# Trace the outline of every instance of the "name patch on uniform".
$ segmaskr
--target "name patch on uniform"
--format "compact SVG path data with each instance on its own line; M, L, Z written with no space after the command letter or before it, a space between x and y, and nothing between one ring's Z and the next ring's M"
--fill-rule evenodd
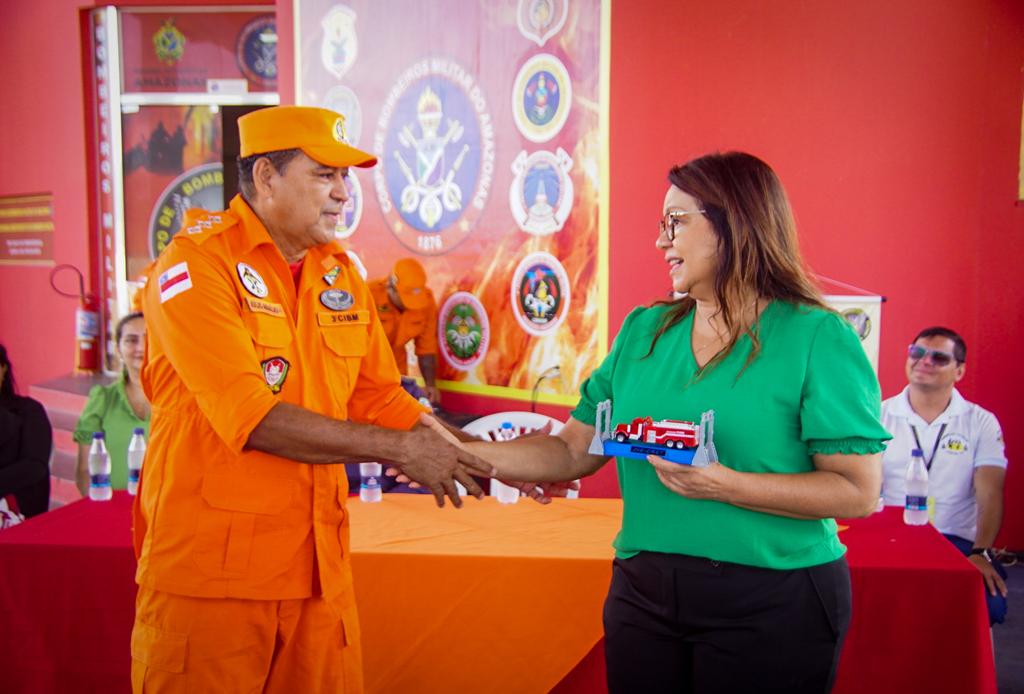
M262 277L254 268L243 262L239 262L236 267L240 280L247 291L257 298L264 298L268 295L269 291Z
M261 362L264 377L268 386L273 393L278 393L282 388L290 368L290 363L282 357L272 357Z
M369 322L369 311L364 309L340 313L317 312L318 325L323 326L353 324L365 324Z
M188 268L187 262L182 262L173 266L159 276L160 301L163 303L176 296L192 288L191 280Z
M349 292L337 289L329 289L322 292L319 298L321 303L328 308L337 311L343 311L351 308L354 304L354 298Z
M277 317L284 317L284 312L283 307L279 304L249 297L245 297L247 305L250 311L263 313Z

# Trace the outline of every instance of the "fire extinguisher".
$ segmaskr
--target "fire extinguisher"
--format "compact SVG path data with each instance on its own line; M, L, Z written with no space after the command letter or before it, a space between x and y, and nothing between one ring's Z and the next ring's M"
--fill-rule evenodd
M94 294L86 292L84 278L80 270L73 265L64 264L53 267L50 274L51 287L60 295L80 300L76 313L76 323L75 336L76 342L75 373L92 373L100 370L101 360L101 320L100 305L98 299ZM78 276L78 294L63 291L56 286L55 277L61 270L70 270Z

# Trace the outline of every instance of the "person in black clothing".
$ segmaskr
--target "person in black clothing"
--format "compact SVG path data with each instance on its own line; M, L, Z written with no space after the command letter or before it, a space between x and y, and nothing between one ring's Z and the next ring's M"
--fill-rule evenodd
M42 405L34 399L17 395L14 377L5 347L0 343L0 498L13 495L22 514L29 517L45 512L48 508L50 487L49 463L52 447L52 429L46 413Z

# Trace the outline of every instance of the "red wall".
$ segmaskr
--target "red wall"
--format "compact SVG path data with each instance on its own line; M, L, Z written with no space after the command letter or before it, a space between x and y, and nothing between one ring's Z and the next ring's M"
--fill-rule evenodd
M653 240L669 166L714 149L746 149L774 165L791 193L809 263L818 273L887 295L882 330L881 379L886 396L902 388L902 350L919 327L940 322L962 331L970 347L969 369L961 390L996 413L1005 426L1011 458L1024 448L1024 408L1015 396L1024 390L1024 376L1015 353L1024 340L1018 321L1024 292L1018 269L1024 260L1024 208L1015 203L1021 119L1024 7L1016 0L917 0L810 3L799 0L732 0L728 3L613 2L612 37L611 325L614 331L630 308L661 295L668 285ZM77 7L73 0L16 0L0 3L0 63L6 66L0 113L0 194L49 190L55 193L56 260L86 265L86 200ZM23 385L68 372L72 364L73 302L53 296L44 269L0 267L0 340L8 345ZM1024 498L1024 475L1011 465L1002 543L1024 548L1024 511L1012 501ZM483 412L507 407L498 400L459 398L458 407ZM292 42L285 28L292 0L279 1L282 54ZM289 60L281 56L283 97L290 97Z
M611 325L618 325L631 307L659 295L668 285L654 241L669 166L712 150L744 149L769 161L786 184L795 209L807 262L820 274L884 294L880 377L886 397L903 388L903 351L919 328L942 323L961 331L969 345L969 367L960 390L997 414L1004 427L1011 459L1024 449L1024 408L1020 401L1024 378L1016 353L1024 338L1020 317L1024 288L1020 275L1024 252L1024 208L1015 204L1021 121L1024 5L1016 0L900 0L866 0L859 3L735 0L725 3L613 2L612 81ZM1016 459L1008 475L1007 510L1000 542L1024 548L1024 496L1024 462Z

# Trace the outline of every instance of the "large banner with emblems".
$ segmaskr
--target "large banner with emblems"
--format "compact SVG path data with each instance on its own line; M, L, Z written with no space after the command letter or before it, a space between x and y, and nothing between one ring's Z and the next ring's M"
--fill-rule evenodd
M606 350L605 283L599 273L606 166L606 79L602 72L602 8L600 0L498 0L479 4L455 0L347 0L295 0L297 102L329 108L345 115L348 140L379 157L377 167L350 173L351 200L337 234L359 255L372 278L386 276L397 258L413 256L423 264L439 307L439 372L442 388L524 398L539 390L543 401L569 403Z

